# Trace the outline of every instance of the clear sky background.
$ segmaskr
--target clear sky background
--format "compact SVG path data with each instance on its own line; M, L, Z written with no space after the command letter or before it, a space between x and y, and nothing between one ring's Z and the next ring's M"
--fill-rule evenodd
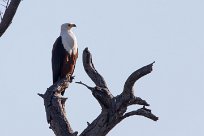
M95 0L60 0L41 0L29 1L23 0L20 5L12 24L0 40L0 89L1 93L0 106L0 136L24 136L28 135L33 136L39 135L50 136L55 136L47 123L43 101L36 93L44 93L48 87L52 84L51 61L51 55L52 45L60 33L60 24L67 22L73 22L78 26L74 31L77 37L79 46L79 57L74 75L76 76L75 81L82 81L93 87L94 85L85 72L82 65L82 52L85 47L89 47L93 57L93 61L97 70L103 75L110 89L114 95L120 94L123 88L124 82L131 73L137 69L154 61L156 61L153 68L153 72L139 80L134 87L136 95L144 99L149 103L153 113L159 116L159 121L155 122L144 117L136 116L128 118L115 127L107 136L122 136L126 135L153 136L204 136L204 131L203 127L204 121L204 110L203 106L204 100L204 35L204 0L198 0L110 0L97 1ZM87 126L87 121L92 122L100 113L100 106L94 98L89 90L78 84L72 83L65 94L68 99L66 106L69 120L73 129L76 131L82 132ZM142 106L133 106L128 110L134 110Z

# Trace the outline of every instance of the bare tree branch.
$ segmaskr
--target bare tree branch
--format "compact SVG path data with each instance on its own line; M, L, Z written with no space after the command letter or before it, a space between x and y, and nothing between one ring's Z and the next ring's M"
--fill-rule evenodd
M151 113L151 110L147 109L144 107L140 109L137 109L139 110L129 112L125 114L122 118L123 119L124 119L131 116L136 115L138 115L146 117L154 121L157 121L159 118L155 116L155 115Z
M88 49L89 48L85 48L85 50L83 52L83 62L84 68L86 72L88 75L96 85L97 86L104 88L107 88L107 85L104 79L97 71L94 66L92 62L92 58L91 54Z
M89 86L84 83L80 81L81 82L75 82L75 83L83 85L89 89L89 90L93 91L94 88Z
M75 82L77 83L85 86L86 87L90 90L91 90L93 96L96 98L100 105L101 105L102 109L108 108L111 104L111 103L113 96L107 88L102 88L97 86L95 87L90 87L87 85L81 82Z
M137 70L130 75L126 81L124 86L123 93L122 92L123 97L127 97L128 100L129 98L130 97L134 96L134 94L133 87L136 81L142 77L148 74L152 71L152 67L155 62L154 62Z
M10 1L11 0L7 0L6 6L6 10L8 8Z
M11 0L10 4L6 6L6 9L0 24L0 37L2 36L7 29L11 23L16 12L19 5L21 1L22 0Z
M127 106L128 106L136 104L140 105L149 106L150 106L147 102L139 97L133 97L128 101Z

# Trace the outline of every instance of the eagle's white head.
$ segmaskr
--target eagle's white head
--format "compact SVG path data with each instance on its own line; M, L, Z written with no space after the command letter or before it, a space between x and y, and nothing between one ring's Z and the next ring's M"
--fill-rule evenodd
M77 26L73 23L65 23L61 25L61 31L67 31L71 30L72 27L76 27Z

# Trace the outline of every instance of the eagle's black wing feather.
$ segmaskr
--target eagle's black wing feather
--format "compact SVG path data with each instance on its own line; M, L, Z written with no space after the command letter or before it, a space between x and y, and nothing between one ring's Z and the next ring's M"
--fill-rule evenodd
M60 78L61 80L61 72L63 63L64 55L65 55L63 46L61 36L59 36L56 40L53 46L52 53L52 64L53 80L53 84L59 80Z

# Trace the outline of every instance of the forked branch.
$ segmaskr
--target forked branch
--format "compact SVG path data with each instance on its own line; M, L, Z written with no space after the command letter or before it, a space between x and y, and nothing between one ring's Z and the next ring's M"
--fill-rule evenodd
M144 100L138 97L135 97L132 89L136 81L143 76L144 76L152 71L152 67L154 62L132 73L128 78L124 86L124 91L119 95L115 97L112 95L108 88L104 79L97 71L94 67L93 65L92 58L90 51L86 48L83 53L83 60L84 68L86 72L95 84L96 86L95 88L91 88L87 87L89 85L84 84L81 82L79 83L84 85L91 90L92 90L93 95L98 101L100 105L103 104L101 113L93 122L89 124L85 130L79 135L82 136L104 136L115 126L121 121L127 117L133 116L134 115L138 115L146 117L152 120L156 121L159 119L155 115L150 112L152 111L144 107L145 106L149 106L149 104ZM143 105L143 107L144 108L138 109L138 110L126 113L127 107L134 104ZM95 97L96 92L100 97Z
M125 83L123 92L119 95L114 97L111 92L108 88L106 83L104 79L97 71L94 66L92 61L92 57L90 52L87 47L83 52L83 60L84 68L87 74L92 80L95 83L96 87L91 87L80 81L75 83L83 85L89 89L92 93L101 106L102 110L98 117L90 123L86 123L88 124L87 128L78 136L104 136L119 123L124 119L131 116L136 115L142 116L150 119L154 121L158 121L158 117L153 114L149 108L148 110L145 106L150 106L147 102L139 97L136 97L133 92L133 86L136 81L143 76L151 72L152 70L153 63L150 64L132 73L128 78ZM50 123L51 128L55 132L56 136L72 136L77 135L77 132L73 132L69 123L65 115L65 110L64 106L66 98L62 98L60 94L60 90L68 86L68 80L64 79L55 84L48 89L45 94L39 94L44 100L48 123ZM133 111L127 112L127 107L135 104L144 106L142 108Z
M16 12L19 5L21 1L22 0L11 0L10 4L8 6L8 2L7 5L5 8L6 8L1 21L0 24L0 37L2 36L7 29L11 23Z

